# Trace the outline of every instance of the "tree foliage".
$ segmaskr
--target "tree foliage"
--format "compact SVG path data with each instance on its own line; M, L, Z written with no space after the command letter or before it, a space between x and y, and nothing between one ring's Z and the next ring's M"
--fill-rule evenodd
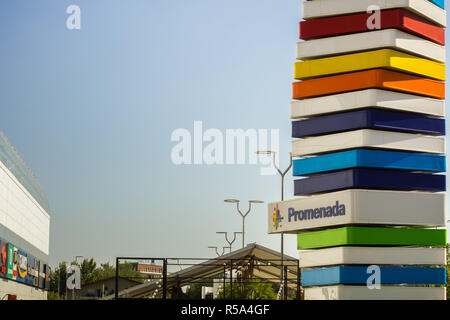
M58 293L63 293L66 291L67 269L66 264L64 263L60 263L58 267L54 270L51 270L50 275L50 286L49 291L55 292Z
M202 287L212 287L213 285L213 279L207 279L200 282L197 282L190 285L186 292L186 294L187 298L192 299L201 299L202 297Z
M236 299L259 300L276 300L276 294L273 288L272 284L268 283L261 282L261 280L257 278L251 278L241 283L233 283L232 290L233 288L232 297L231 296L231 284L227 283L225 286L225 297L223 290L220 291L216 299Z
M101 264L98 268L97 264L93 258L89 259L84 259L81 263L77 263L74 261L69 264L74 265L78 265L80 269L81 286L105 279L115 277L116 273L116 268L108 262ZM52 270L50 274L50 285L48 299L51 300L64 299L66 292L66 284L68 276L66 263L61 262L55 270ZM144 276L134 269L131 263L126 262L119 265L119 276L136 281L142 282L146 279Z

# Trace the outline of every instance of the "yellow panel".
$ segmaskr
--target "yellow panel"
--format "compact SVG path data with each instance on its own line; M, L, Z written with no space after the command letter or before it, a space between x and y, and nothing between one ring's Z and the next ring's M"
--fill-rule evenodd
M390 49L383 49L379 50L337 56L299 62L295 63L295 78L299 80L309 78L356 71L377 68L385 68L393 70L402 71L419 75L439 80L445 80L445 64L418 57Z

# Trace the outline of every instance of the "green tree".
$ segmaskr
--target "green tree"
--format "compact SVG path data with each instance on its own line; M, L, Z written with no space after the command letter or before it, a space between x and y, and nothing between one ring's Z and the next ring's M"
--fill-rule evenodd
M65 300L65 297L62 295L58 295L58 293L57 292L49 291L47 294L47 300Z
M233 288L233 299L263 300L276 300L276 294L271 283L263 283L260 279L256 278L251 278L242 283L233 283L232 290ZM216 299L231 299L231 286L228 282L225 286L225 297L223 290L220 291Z
M75 262L70 263L73 265L78 265L80 268L81 286L83 286L97 281L110 278L116 276L116 268L108 262L102 264L98 268L94 258L85 259L79 264ZM55 299L65 298L66 290L66 284L68 276L66 263L61 262L55 270L52 270L50 274L50 285L48 299L57 300ZM140 282L143 282L147 278L136 270L131 263L126 262L119 264L119 276Z
M124 262L126 263L121 263L119 266L119 276L127 278L135 281L144 282L147 278L148 277L140 273L135 269L131 263Z
M203 282L199 282L193 283L191 284L186 292L187 297L190 299L201 299L202 297L202 287L212 287L213 285L213 281L212 279L209 279L205 280L201 281Z
M85 285L96 281L101 280L101 274L97 268L96 262L95 262L93 258L89 259L84 259L81 264L78 264L79 268L80 266L81 285Z
M67 272L67 268L65 263L60 263L59 266L50 272L50 278L49 291L53 292L57 294L59 292L61 296L65 295L66 288Z
M100 265L99 271L102 279L106 279L108 278L115 277L116 272L115 271L115 266L109 264L111 263L108 262Z

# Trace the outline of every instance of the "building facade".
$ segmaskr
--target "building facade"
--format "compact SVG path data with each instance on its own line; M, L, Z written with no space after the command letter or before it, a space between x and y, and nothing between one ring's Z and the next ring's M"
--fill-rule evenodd
M132 263L132 265L135 270L149 279L157 279L162 278L163 270L163 266L154 264L152 262L151 264L145 263Z
M26 300L47 299L46 290L49 284L49 236L50 226L49 205L44 191L31 171L4 135L0 131L0 299L22 299Z
M112 278L103 279L92 283L86 284L79 290L75 290L75 292L70 292L73 290L69 290L67 294L67 299L70 300L74 299L77 300L97 300L102 299L107 296L111 296L115 294L116 282L116 277L110 277ZM127 278L119 277L118 280L118 287L119 291L125 290L138 285L142 282L135 281Z

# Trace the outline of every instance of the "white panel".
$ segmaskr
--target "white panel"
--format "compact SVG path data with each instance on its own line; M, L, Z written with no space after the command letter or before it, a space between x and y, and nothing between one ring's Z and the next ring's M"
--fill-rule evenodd
M317 154L335 151L355 148L368 147L388 149L441 154L445 153L445 139L441 137L437 137L414 134L365 129L340 133L308 138L292 141L292 150L293 156L301 156Z
M413 192L352 189L285 201L268 204L268 233L293 232L304 230L351 224L364 224L432 227L437 226L446 226L445 202L445 194L437 193Z
M445 115L445 104L444 100L433 99L425 97L390 91L375 89L368 89L354 92L331 95L315 98L300 100L291 102L291 118L305 118L330 113L340 112L369 107L375 107L402 111L419 113L442 117Z
M446 287L416 287L394 286L382 286L380 290L370 290L365 286L341 286L331 286L307 288L305 290L305 300L446 300Z
M343 0L315 0L313 1L307 1L303 2L303 19L307 20L330 16L341 15L355 13L362 13L367 12L368 8L373 5L378 6L381 10L399 8L404 8L418 15L426 18L444 27L446 26L446 12L441 8L433 4L427 0Z
M396 29L388 29L384 30L374 31L319 39L297 42L297 59L302 60L314 58L318 58L326 56L344 54L360 51L376 50L382 48L391 48L411 54L417 55L444 63L446 56L445 47L432 42L404 32Z
M360 265L435 265L446 265L446 248L415 248L393 247L335 247L322 249L305 251L301 251L299 255L301 268L307 268L338 265L349 265L353 264Z
M0 198L5 201L0 207L0 223L13 232L40 250L45 254L49 255L49 245L50 217L48 214L5 166L0 161Z

